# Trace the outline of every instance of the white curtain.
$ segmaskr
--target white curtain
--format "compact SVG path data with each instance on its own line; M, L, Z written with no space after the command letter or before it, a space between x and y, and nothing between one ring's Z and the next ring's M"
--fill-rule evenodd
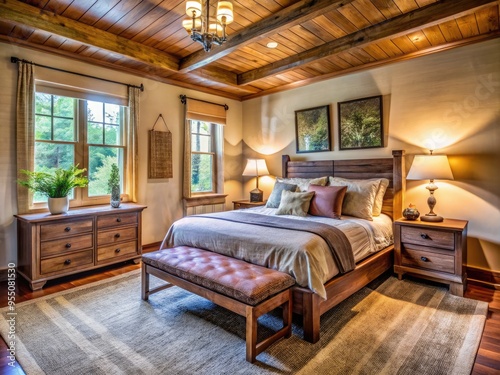
M32 64L18 61L18 79L16 105L16 133L17 163L18 179L23 177L19 170L34 170L34 107L35 85L34 68ZM17 185L17 209L19 214L27 213L29 211L31 195L26 187Z
M140 108L139 100L140 98L140 88L129 86L128 91L129 121L129 128L127 134L127 146L128 150L127 155L127 163L126 184L130 200L137 203L138 189L138 127Z

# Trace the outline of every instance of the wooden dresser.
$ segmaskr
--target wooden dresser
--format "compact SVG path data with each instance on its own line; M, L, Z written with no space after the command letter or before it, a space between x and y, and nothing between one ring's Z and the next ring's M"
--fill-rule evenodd
M125 203L118 208L112 208L108 206L95 206L71 210L65 214L55 215L48 213L17 215L18 247L18 272L29 281L32 290L41 289L48 280L131 259L138 263L142 254L141 232L141 220L142 212L147 206Z
M399 280L406 273L440 282L450 284L450 294L463 296L466 287L467 239L467 228L468 222L463 220L446 219L442 222L432 222L412 221L401 219L394 222L395 259L394 272L398 274Z

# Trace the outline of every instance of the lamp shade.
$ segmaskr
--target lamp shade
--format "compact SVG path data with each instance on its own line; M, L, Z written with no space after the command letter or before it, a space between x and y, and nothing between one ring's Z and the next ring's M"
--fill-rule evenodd
M454 180L453 175L446 155L434 155L416 155L414 159L409 172L406 178L409 180Z
M190 17L192 17L197 18L201 16L202 12L202 6L200 1L198 0L189 0L187 1L186 2L186 14Z
M218 4L217 13L217 17L218 21L222 24L227 24L225 25L232 23L234 19L233 10L233 6L231 2L229 1L219 1Z
M248 158L247 163L242 175L245 176L260 176L269 175L269 171L268 171L265 159L249 159Z

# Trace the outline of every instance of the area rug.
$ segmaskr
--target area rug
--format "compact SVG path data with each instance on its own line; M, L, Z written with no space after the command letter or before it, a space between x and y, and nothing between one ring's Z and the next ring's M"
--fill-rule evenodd
M27 374L211 374L470 374L486 319L487 303L450 295L445 288L390 277L374 286L364 288L324 315L321 320L321 339L316 345L303 341L300 320L294 323L292 337L278 342L257 356L256 364L245 362L245 319L202 298L175 287L153 294L147 302L140 299L140 273L135 271L110 279L16 305L16 357ZM260 321L264 327L260 332L279 327L279 314L268 314ZM3 308L0 331L4 339L8 334L7 311Z

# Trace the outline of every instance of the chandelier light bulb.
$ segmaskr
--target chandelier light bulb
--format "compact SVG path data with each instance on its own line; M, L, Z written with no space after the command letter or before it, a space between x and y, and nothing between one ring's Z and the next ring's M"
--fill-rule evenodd
M190 17L197 18L201 16L202 12L202 8L201 1L193 0L190 0L186 1L186 14Z

